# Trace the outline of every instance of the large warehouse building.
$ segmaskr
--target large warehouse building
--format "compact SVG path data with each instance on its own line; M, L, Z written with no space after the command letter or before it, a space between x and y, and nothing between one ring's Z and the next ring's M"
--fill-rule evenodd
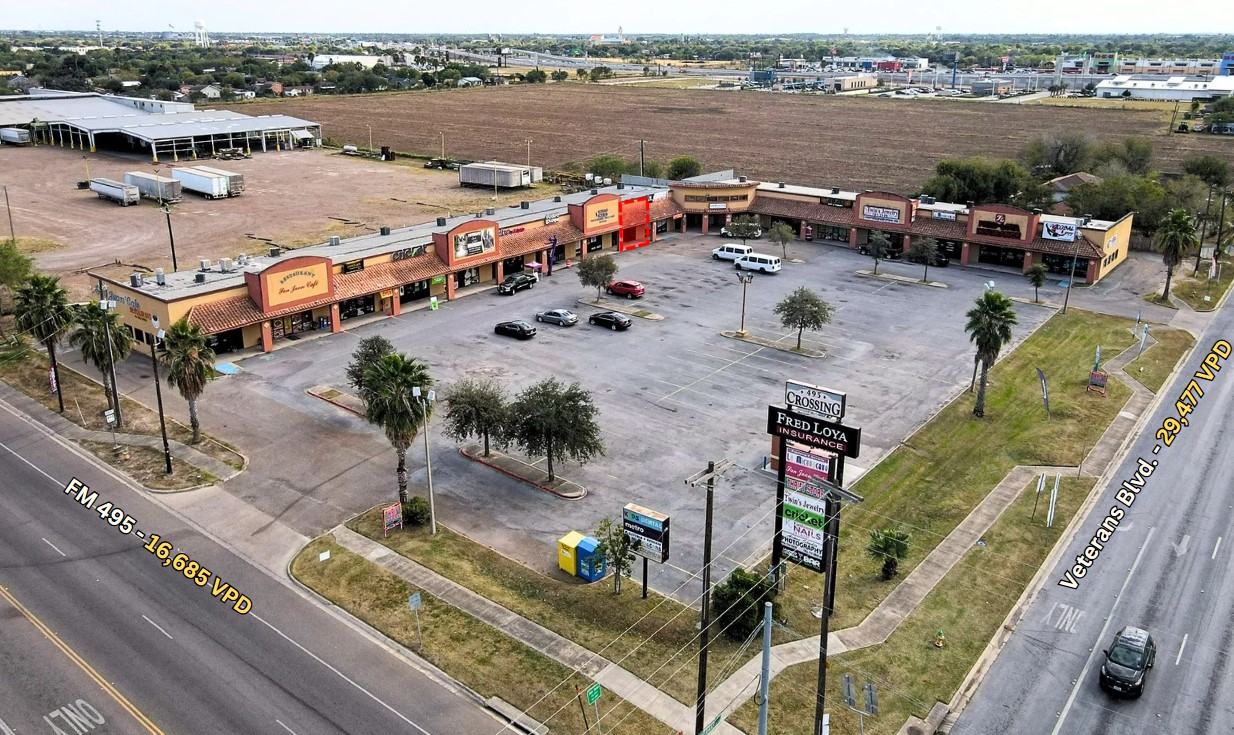
M192 104L119 96L32 89L28 95L0 96L0 127L18 127L31 130L35 142L91 151L99 149L143 153L157 163L160 157L176 160L211 155L219 149L238 148L251 152L321 145L321 124L283 115L251 116L224 110L196 110Z
M1234 92L1234 76L1173 76L1165 78L1158 76L1130 75L1122 75L1099 82L1096 88L1096 96L1101 97L1125 97L1133 99L1146 99L1190 102L1192 100L1206 100L1229 96Z

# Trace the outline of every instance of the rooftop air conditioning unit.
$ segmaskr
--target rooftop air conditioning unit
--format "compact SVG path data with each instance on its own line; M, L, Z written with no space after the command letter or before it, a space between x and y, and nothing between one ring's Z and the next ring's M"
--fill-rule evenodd
M586 173L584 176L585 181L590 182L592 182L596 177L594 174L590 173Z
M603 181L604 186L609 186L613 183L611 178L610 178L605 177Z
M195 276L195 283L206 283L206 277L205 273L198 272Z
M202 271L209 271L211 268L211 261L208 259L201 259L199 262L199 269Z
M389 236L391 233L391 228L387 226L382 226L379 231L381 236Z
M840 193L840 191L839 187L833 187L831 191L832 194L836 194Z
M334 235L329 237L328 244L330 246L336 246L341 244L341 236Z
M143 276L139 273L132 273L130 276L130 283L131 287L136 288L141 288L143 285Z
M159 268L155 270L156 282L159 285L165 285L165 274L163 268Z
M593 195L599 194L598 189L592 188L589 192Z
M624 182L619 182L618 181L617 186L618 190L626 188Z
M746 176L739 176L738 180L740 183L744 183L748 181Z
M231 272L233 269L233 262L230 258L225 258L220 260L219 264L221 272Z
M525 210L530 208L530 202L528 201L523 201L519 204L520 208Z
M447 223L447 219L444 217L437 217L436 220L436 225L439 227L444 227Z
M786 186L785 182L778 182L778 188L785 188Z
M281 247L273 246L269 248L268 253L269 257L275 258L281 256Z
M495 209L491 208L487 208L484 213L488 216L492 216L495 215Z
M555 196L553 200L555 203L559 203L562 201L562 197L559 195Z

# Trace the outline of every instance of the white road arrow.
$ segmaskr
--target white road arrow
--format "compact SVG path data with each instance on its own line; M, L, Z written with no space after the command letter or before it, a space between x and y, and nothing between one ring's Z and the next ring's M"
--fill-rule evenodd
M1185 554L1187 550L1189 541L1189 535L1184 534L1182 538L1181 543L1175 544L1171 542L1175 552L1176 556L1181 556Z

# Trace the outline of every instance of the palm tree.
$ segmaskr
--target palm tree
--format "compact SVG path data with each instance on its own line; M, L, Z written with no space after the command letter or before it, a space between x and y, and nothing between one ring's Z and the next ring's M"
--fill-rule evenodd
M972 414L979 419L984 417L985 400L989 368L997 358L1003 345L1012 339L1011 327L1018 322L1011 299L996 291L988 290L976 300L976 306L966 313L967 321L965 330L970 336L970 341L976 344L976 359L981 362L980 379L977 399Z
M892 527L888 527L881 530L875 529L870 531L870 535L867 547L867 555L876 560L882 560L881 576L884 581L890 580L898 574L898 561L907 557L909 551L908 534L902 530Z
M117 314L102 308L97 301L76 308L76 318L78 328L69 338L69 343L80 351L84 361L98 369L103 376L103 382L109 407L115 408L119 405L118 386L114 385L109 367L114 362L121 362L131 354L133 339L131 334L120 322ZM117 428L121 421L121 412L116 410Z
M207 383L215 378L214 361L216 356L198 325L190 325L185 317L171 325L164 339L164 351L160 358L167 369L167 383L178 390L182 397L188 402L190 422L193 434L191 444L197 444L201 441L200 426L197 411L197 401L203 393Z
M1195 217L1183 208L1171 210L1157 230L1156 237L1157 248L1161 251L1163 262L1167 269L1167 277L1162 297L1162 301L1168 301L1171 282L1174 270L1189 250L1198 244Z
M397 454L397 476L399 501L402 505L408 503L407 488L406 452L425 422L425 404L415 397L413 389L417 387L425 391L434 384L426 364L401 353L385 355L366 369L364 381L366 388L363 396L366 406L366 417L369 422L381 427ZM426 411L431 414L432 410L429 406Z
M1027 278L1034 289L1034 303L1039 302L1039 288L1047 283L1048 277L1048 269L1043 263L1035 263L1026 270L1024 274Z
M28 333L47 349L55 382L60 414L64 411L63 396L56 355L56 346L73 324L74 314L68 303L67 292L60 286L56 277L35 275L18 291L15 306L18 328Z

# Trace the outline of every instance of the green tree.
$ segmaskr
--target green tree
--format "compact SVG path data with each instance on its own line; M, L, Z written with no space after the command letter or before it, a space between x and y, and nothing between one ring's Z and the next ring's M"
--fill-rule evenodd
M169 386L176 388L188 404L191 429L193 433L191 443L196 444L201 441L200 423L198 418L197 403L209 382L215 378L214 362L216 356L198 325L190 325L185 317L172 324L163 343L164 350L159 359L167 369L166 380Z
M525 81L529 83L545 83L548 77L546 72L538 68L527 72L524 76Z
M575 383L565 386L555 378L548 378L527 388L517 396L510 406L505 436L530 456L546 456L548 481L555 480L555 461L567 458L582 463L603 454L605 449L597 420L598 412L589 393Z
M500 441L506 416L507 402L504 390L496 383L466 379L455 384L445 396L446 406L443 434L460 442L475 436L483 437L485 457L490 456L490 437L495 437Z
M587 171L603 178L610 178L616 181L620 181L622 175L626 173L633 173L637 171L637 164L632 164L619 156L613 155L603 155L589 159L585 165Z
M641 543L625 532L622 519L613 520L606 517L600 521L593 535L599 543L598 553L602 554L607 561L608 569L613 574L614 586L614 595L620 595L623 577L632 570L635 559L635 554Z
M922 282L928 281L928 268L938 262L938 242L933 237L912 238L905 256L912 261L922 264L924 268Z
M702 165L700 161L690 156L679 156L670 160L667 169L666 178L672 181L678 181L700 175L702 172Z
M1156 232L1156 247L1162 254L1162 260L1168 272L1161 300L1168 301L1171 282L1175 269L1192 247L1199 246L1196 228L1196 218L1185 209L1173 209L1168 214Z
M800 351L803 331L808 328L812 331L818 331L832 320L834 308L808 287L802 286L793 291L774 307L773 312L780 317L781 323L786 328L797 329L798 333L796 348Z
M922 185L922 193L932 196L941 201L961 203L971 201L977 204L1000 203L1023 205L1031 203L1029 199L1036 198L1031 187L1030 176L1012 160L991 160L977 157L965 159L945 159L936 164L935 174Z
M612 282L618 270L618 266L612 255L601 253L584 257L577 266L577 274L582 285L597 288L597 304L601 298L601 290Z
M1153 145L1148 139L1133 137L1127 137L1121 143L1111 142L1106 142L1093 147L1091 155L1091 162L1094 167L1114 161L1120 163L1125 170L1136 175L1147 175L1152 169Z
M379 361L387 355L394 354L395 350L394 346L386 337L379 335L375 335L362 339L353 353L351 361L345 370L349 384L355 388L362 399L365 391L364 382L365 371L373 364Z
M866 245L864 247L865 253L873 259L874 263L874 274L878 275L878 267L881 260L886 259L890 251L891 245L890 241L886 235L880 231L870 231Z
M902 530L892 527L871 530L867 547L867 553L871 558L882 561L881 576L884 581L892 580L898 573L898 562L907 557L909 551L908 534Z
M1225 187L1229 181L1229 164L1225 159L1212 155L1193 155L1184 159L1182 166L1185 173L1198 177L1211 187Z
M361 395L365 402L366 418L370 423L380 427L396 452L397 460L396 472L400 505L405 507L408 501L407 486L406 452L424 425L426 414L431 418L432 408L415 396L415 387L426 391L434 382L425 363L401 353L393 353L384 356L369 365L364 372Z
M1117 221L1130 212L1136 212L1135 227L1146 234L1152 234L1168 210L1165 187L1149 178L1126 173L1117 173L1106 177L1102 181L1082 184L1072 188L1067 197L1067 201L1073 212L1091 214L1097 219Z
M643 163L643 175L647 177L659 179L664 177L665 167L662 162L652 159L646 159Z
M1024 274L1034 289L1034 303L1039 302L1038 289L1048 281L1048 269L1043 263L1035 263L1026 270Z
M1084 170L1091 160L1093 144L1091 136L1085 132L1075 131L1061 131L1042 136L1030 142L1021 153L1021 157L1029 171L1044 178L1060 176Z
M795 240L797 233L786 223L782 221L778 221L773 223L768 233L769 240L773 243L781 245L782 249L782 257L787 260L786 247L787 243Z
M593 82L613 77L614 73L610 67L601 65L592 68L589 73L589 77Z
M1011 327L1017 323L1017 317L1011 299L996 291L988 290L976 299L976 305L965 314L967 319L965 330L976 347L976 358L980 364L980 380L977 398L972 414L978 418L984 418L986 393L988 382L988 372L1000 353L1003 346L1012 339Z
M47 350L57 390L59 410L63 414L63 385L59 378L56 347L72 326L74 315L68 303L67 291L59 286L59 278L35 274L18 290L15 301L16 320L18 329L28 333Z
M735 218L725 228L730 235L740 239L744 245L747 239L754 238L761 234L761 224L756 216L748 215L742 215Z
M553 81L558 82L566 81L569 77L568 72L559 69L553 71L550 75L550 77Z
M712 625L717 627L732 640L745 641L761 626L765 602L773 601L776 595L775 587L763 576L738 568L722 583L713 589L711 608L715 616ZM773 618L775 614L773 602Z
M7 239L0 242L0 315L7 313L3 297L7 294L11 298L18 288L29 280L32 272L32 259L20 252L15 239Z
M112 383L109 369L110 361L121 362L131 354L133 340L130 331L120 323L118 315L113 311L103 309L97 301L76 307L75 321L78 327L69 337L69 343L78 349L84 361L99 370L103 377L103 384L109 408L114 408L119 404L118 387ZM119 410L116 414L118 428L122 414ZM107 340L110 332L110 346Z
M583 80L587 79L588 75L588 71L582 68L578 68L576 71L576 75L579 80Z

